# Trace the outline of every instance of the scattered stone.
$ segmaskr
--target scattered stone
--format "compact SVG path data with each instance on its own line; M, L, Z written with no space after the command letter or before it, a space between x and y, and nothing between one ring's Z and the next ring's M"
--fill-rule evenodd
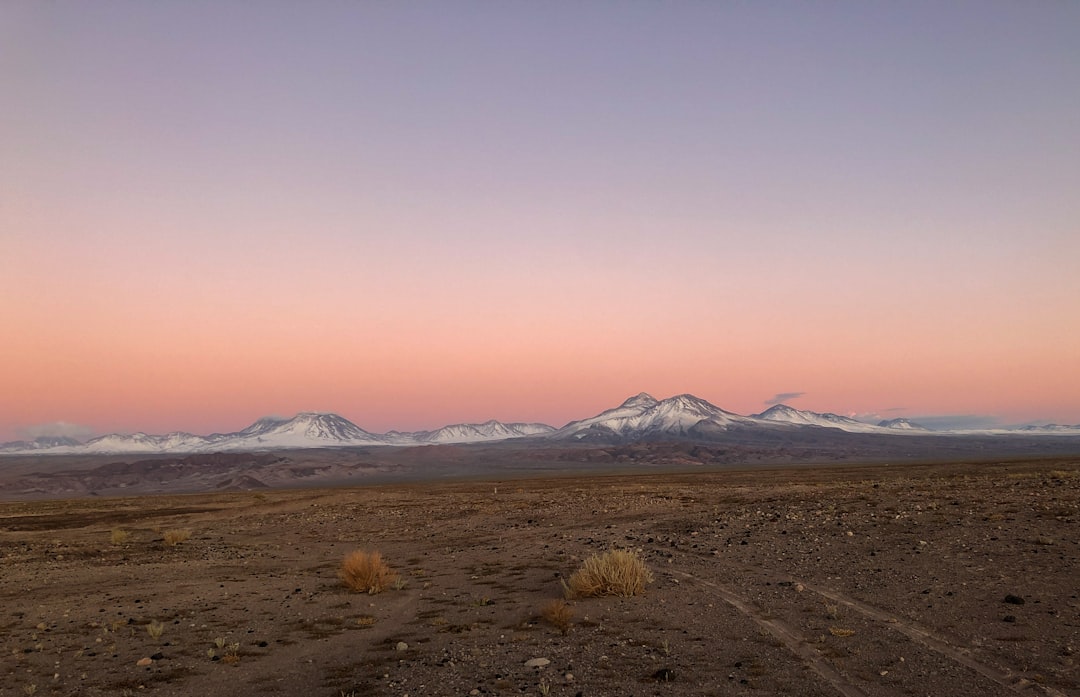
M1017 618L1013 615L1007 615L1002 618L1003 623L1004 622L1009 623L1015 623Z
M149 657L145 657L137 660L137 666L142 667L148 666L152 665L154 661Z
M1004 597L1003 602L1009 604L1018 605L1022 605L1026 603L1025 599L1019 596L1011 594L1009 594Z
M396 650L399 651L404 651L408 649L409 645L405 642L401 641L396 644Z
M541 657L533 658L525 662L526 667L538 668L546 666L550 663L549 659Z
M571 672L567 672L564 676L564 680L568 683L570 683L574 681L574 676Z
M159 652L154 654L150 657L150 658L155 661L162 660L164 657L163 653Z

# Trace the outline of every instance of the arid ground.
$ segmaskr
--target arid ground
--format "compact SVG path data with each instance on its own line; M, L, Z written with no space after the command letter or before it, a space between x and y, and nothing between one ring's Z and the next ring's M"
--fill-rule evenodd
M1043 460L930 465L817 467L377 485L367 487L0 503L0 695L302 695L306 697L461 695L826 695L1080 695L1080 457ZM563 595L562 583L588 556L613 548L636 549L656 578L642 597L572 599L573 619L565 632L540 616L545 605ZM342 558L355 549L379 550L402 577L398 586L375 596L350 592L337 579ZM190 530L190 538L170 545L175 530Z

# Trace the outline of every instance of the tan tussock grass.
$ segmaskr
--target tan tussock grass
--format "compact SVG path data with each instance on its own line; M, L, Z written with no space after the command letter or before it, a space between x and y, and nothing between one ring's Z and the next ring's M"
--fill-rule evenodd
M191 535L191 530L187 529L171 529L173 530L168 530L163 533L163 541L168 546L174 546L189 539Z
M567 604L564 600L559 599L555 599L546 604L541 610L541 617L547 622L558 629L564 634L567 633L571 625L574 612L573 608Z
M647 566L633 551L615 549L600 555L594 555L586 559L582 566L570 576L569 580L563 587L568 598L580 597L609 596L628 597L643 594L645 585L653 581L653 576Z
M399 577L383 560L380 552L376 551L372 552L357 550L346 556L339 571L339 576L345 586L354 591L372 594L381 592L394 584Z
M114 545L122 545L128 542L131 537L131 533L119 528L115 528L110 531L110 542Z

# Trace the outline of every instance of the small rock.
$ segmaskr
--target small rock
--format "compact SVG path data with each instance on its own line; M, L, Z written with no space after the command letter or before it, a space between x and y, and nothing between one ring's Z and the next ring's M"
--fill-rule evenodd
M1012 615L1007 615L1002 618L1003 623L1004 622L1009 623L1015 623L1016 621L1016 617Z
M150 658L155 661L162 660L165 656L160 652L153 654Z
M652 674L652 679L659 682L673 682L675 679L674 671L668 668L661 668Z
M137 666L142 667L148 666L152 665L154 661L149 657L145 657L137 660Z
M550 663L549 659L541 657L538 657L527 660L524 665L527 667L537 668L546 666Z
M1003 602L1009 604L1018 605L1022 605L1026 603L1025 599L1019 596L1011 594L1009 594L1004 597Z
M574 676L571 672L567 672L564 676L564 680L568 683L573 682L574 680Z
M396 650L399 651L404 651L408 649L409 645L405 642L401 641L396 644Z

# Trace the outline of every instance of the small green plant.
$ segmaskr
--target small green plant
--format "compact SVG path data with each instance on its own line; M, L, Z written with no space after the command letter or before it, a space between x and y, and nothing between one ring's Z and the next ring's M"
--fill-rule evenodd
M339 576L345 586L354 591L375 594L381 592L396 583L399 577L383 560L380 552L376 551L371 552L360 550L353 552L346 556L339 571Z
M164 623L154 620L146 625L147 633L154 639L159 639L163 633L165 627Z
M221 660L225 663L230 665L234 665L238 664L240 660L239 651L240 643L233 643L225 647L225 653Z
M652 574L644 562L632 551L615 549L600 555L594 555L585 560L582 566L570 576L569 581L564 583L564 591L567 598L602 596L628 597L643 594L646 585L654 580Z

